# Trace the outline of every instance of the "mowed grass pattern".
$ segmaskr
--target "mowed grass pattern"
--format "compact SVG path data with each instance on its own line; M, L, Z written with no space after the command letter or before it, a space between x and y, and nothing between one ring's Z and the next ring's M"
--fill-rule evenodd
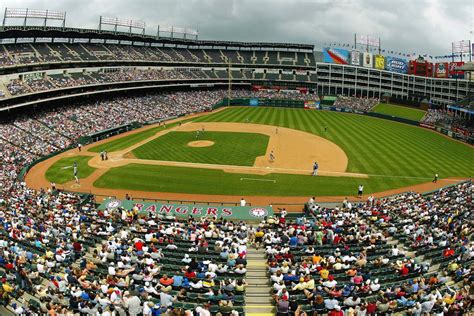
M418 182L425 182L437 172L442 178L451 177L471 177L474 173L474 148L425 129L401 123L354 114L297 109L271 108L257 108L243 107L241 108L232 108L207 116L199 118L195 121L230 122L244 122L248 119L250 123L274 125L300 130L324 137L338 145L345 151L349 159L348 172L365 173L370 175L385 176L384 180L396 187L402 177L420 178Z
M255 133L223 132L206 131L200 133L198 138L196 138L196 132L177 132L173 131L165 134L139 147L132 151L136 158L142 159L172 161L227 165L253 166L256 158L265 155L269 139L269 136ZM201 141L213 141L214 145L207 147L188 147L188 143L198 140Z
M73 164L77 161L78 179L86 178L92 174L96 169L88 165L88 161L93 157L87 156L77 156L75 157L63 158L57 161L47 170L45 175L48 180L56 183L61 184L74 180Z
M147 139L159 132L167 128L170 128L175 126L179 123L175 122L170 124L158 126L149 129L141 132L131 134L99 145L93 147L88 150L90 152L94 152L98 153L105 150L105 151L110 152L123 150L137 143ZM180 122L183 123L192 120L190 119L185 119Z
M411 108L390 104L381 103L373 108L372 112L382 114L388 115L396 117L403 118L419 122L422 119L426 112L422 110Z
M244 122L248 119L250 123L274 125L300 130L324 137L339 145L346 153L349 159L348 172L365 173L369 175L369 179L278 174L260 175L253 175L226 173L219 170L139 165L129 165L119 168L113 168L96 181L94 185L100 187L161 192L175 192L203 194L257 195L280 196L295 196L354 195L359 184L364 185L364 193L379 192L413 185L430 181L436 172L443 178L452 177L468 178L474 174L474 148L425 129L390 121L361 115L322 111L276 108L248 108L232 108L196 119L194 121L227 122Z
M182 193L228 195L247 196L251 195L268 196L301 196L356 195L358 184L364 185L364 193L378 192L394 188L390 182L385 181L381 178L368 179L336 177L315 177L302 175L282 174L274 174L262 175L227 173L221 170L194 168L151 165L131 164L125 166L111 169L93 183L95 187L158 192L173 192ZM414 179L399 179L398 187L413 185L418 181Z

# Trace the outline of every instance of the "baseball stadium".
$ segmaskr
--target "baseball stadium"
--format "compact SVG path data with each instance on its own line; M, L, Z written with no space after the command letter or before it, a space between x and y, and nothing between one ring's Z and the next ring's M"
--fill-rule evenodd
M350 43L326 43L321 46L297 42L246 41L204 39L197 29L151 25L142 21L97 15L98 27L70 27L64 10L6 8L0 32L0 222L0 315L95 315L99 316L210 315L296 315L465 315L472 314L474 253L472 229L474 157L473 45L469 39L451 43L447 56L401 52L383 47L383 33L376 36L352 34Z

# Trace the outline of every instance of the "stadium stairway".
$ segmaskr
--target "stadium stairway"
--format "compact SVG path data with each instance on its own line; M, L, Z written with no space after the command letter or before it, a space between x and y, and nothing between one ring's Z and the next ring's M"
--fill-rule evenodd
M245 309L246 315L261 316L274 315L274 308L271 295L271 286L270 288L266 268L266 261L264 249L257 250L253 248L248 248L247 259L247 268L246 279L247 283L245 299L246 304Z

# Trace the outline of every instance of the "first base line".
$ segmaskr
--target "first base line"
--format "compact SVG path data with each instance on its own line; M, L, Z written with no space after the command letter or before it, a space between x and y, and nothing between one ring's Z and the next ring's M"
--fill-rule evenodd
M278 181L274 180L268 179L263 179L247 178L240 178L240 181L245 180L256 181L260 181L271 182L275 183Z

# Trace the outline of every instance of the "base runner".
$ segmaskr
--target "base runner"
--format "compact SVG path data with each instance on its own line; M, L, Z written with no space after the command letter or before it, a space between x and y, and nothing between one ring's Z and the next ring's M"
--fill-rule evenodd
M272 150L269 155L270 162L273 162L275 160L275 156Z

